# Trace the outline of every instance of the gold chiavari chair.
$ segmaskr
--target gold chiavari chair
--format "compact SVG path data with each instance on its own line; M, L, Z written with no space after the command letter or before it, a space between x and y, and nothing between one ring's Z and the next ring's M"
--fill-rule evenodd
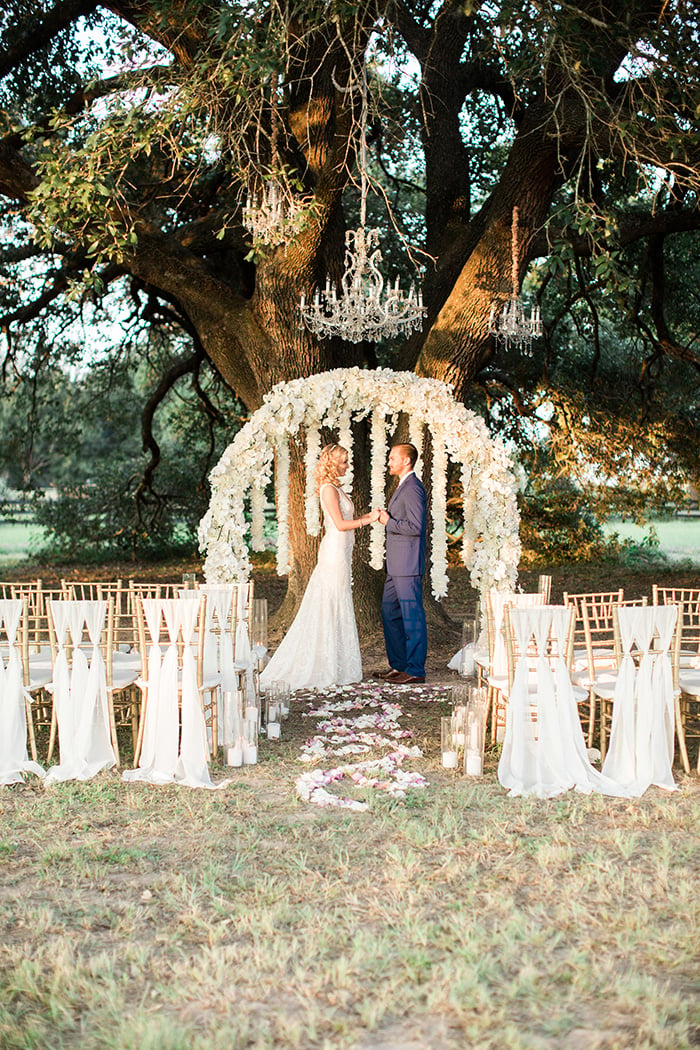
M47 587L40 578L34 581L12 584L12 597L24 600L27 608L26 629L23 635L22 659L25 693L27 697L27 715L29 739L33 761L37 761L37 730L49 731L49 750L53 751L55 728L53 713L53 696L50 689L53 673L51 634L48 612L48 603L51 598L59 598L63 595L61 589Z
M207 598L205 592L199 592L197 621L195 629L195 652L197 687L206 727L210 754L214 756L218 753L218 714L220 706L221 682L220 675L205 675L204 662L204 652L206 632L206 616ZM143 738L148 709L150 684L149 679L149 649L155 642L148 625L143 603L145 599L139 595L135 596L135 606L139 637L139 647L143 655L143 669L137 685L142 693L141 710L137 743L134 756L134 768L138 765L143 743ZM179 627L176 640L178 657L178 671L182 672L182 663L185 647L181 631ZM161 621L160 645L163 649L171 643ZM158 597L159 602L179 600Z
M592 746L597 706L600 712L599 723L600 748L602 760L606 756L609 725L612 720L612 712L617 674L621 657L620 639L615 610L621 607L634 606L646 606L648 602L646 596L640 599L612 600L607 596L596 596L583 599L582 610L587 658L585 677L576 677L577 684L586 686L589 691L590 713L588 743Z
M688 739L700 740L700 588L670 588L653 585L653 604L676 604L679 610L679 633L676 662L674 668L676 691L676 729L681 760L686 773L691 771L687 745ZM700 774L700 750L699 746L696 769Z

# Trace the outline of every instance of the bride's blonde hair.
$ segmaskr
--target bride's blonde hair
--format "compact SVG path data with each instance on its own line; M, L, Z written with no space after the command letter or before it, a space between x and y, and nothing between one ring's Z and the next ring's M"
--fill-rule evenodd
M332 443L323 447L319 456L316 470L317 486L319 490L323 484L328 483L336 484L338 480L338 459L341 454L347 451L344 447L334 443Z

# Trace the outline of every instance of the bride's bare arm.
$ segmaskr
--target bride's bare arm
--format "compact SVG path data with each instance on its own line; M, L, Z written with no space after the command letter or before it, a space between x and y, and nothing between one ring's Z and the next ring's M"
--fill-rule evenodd
M331 484L325 484L321 491L320 497L334 524L339 531L348 531L362 527L376 521L378 517L377 511L371 511L359 518L345 520L342 516L340 509L340 498L337 489Z

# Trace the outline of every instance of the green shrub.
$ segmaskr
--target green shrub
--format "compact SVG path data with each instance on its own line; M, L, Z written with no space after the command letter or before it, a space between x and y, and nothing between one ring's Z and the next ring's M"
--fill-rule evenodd
M601 525L597 520L582 495L569 485L560 484L555 487L525 494L521 499L521 541L523 549L522 565L535 567L561 563L573 563L597 560L619 561L625 547L616 536L606 536Z

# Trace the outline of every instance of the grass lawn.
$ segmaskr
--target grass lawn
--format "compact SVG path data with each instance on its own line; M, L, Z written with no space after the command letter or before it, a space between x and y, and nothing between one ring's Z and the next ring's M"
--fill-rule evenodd
M1 820L0 1046L25 1049L52 1047L214 1050L234 1047L405 1050L461 1048L679 1049L697 1045L700 1022L698 999L698 837L700 794L694 781L672 796L653 789L636 802L570 795L551 801L508 799L495 780L495 758L483 780L473 783L440 770L435 752L421 763L430 787L400 802L377 793L365 814L321 809L296 801L292 783L298 771L293 748L282 743L220 793L124 784L115 773L45 791L37 782L2 791Z
M700 565L700 518L672 518L670 519L656 520L645 526L640 526L631 522L619 521L610 521L604 527L606 533L617 533L621 540L630 539L638 543L644 543L652 535L657 536L660 550L672 561L688 560Z
M355 1050L642 1050L684 1050L700 1043L700 894L700 780L676 770L680 789L671 795L652 788L638 801L569 794L553 800L508 799L496 779L497 752L488 753L485 777L474 782L440 768L438 717L449 709L449 674L444 667L455 641L448 631L432 639L429 678L436 696L429 704L422 693L401 692L402 721L424 754L411 764L429 783L396 800L375 789L355 789L370 806L366 812L318 808L296 798L300 746L314 731L306 700L296 702L279 743L262 742L259 765L233 771L230 786L214 792L124 783L114 770L87 782L43 787L39 780L0 789L0 1047L21 1050L221 1050L248 1048ZM649 593L651 577L580 567L553 570L553 591L591 589L592 581ZM459 572L452 586L451 610L456 617L469 592ZM382 649L378 639L363 644L364 667L371 671ZM259 573L257 592L279 597L277 578ZM679 587L694 576L675 574ZM526 589L537 574L523 575Z
M41 526L19 522L12 522L0 521L0 567L15 562L26 557L33 548L37 546L41 539L44 531Z

